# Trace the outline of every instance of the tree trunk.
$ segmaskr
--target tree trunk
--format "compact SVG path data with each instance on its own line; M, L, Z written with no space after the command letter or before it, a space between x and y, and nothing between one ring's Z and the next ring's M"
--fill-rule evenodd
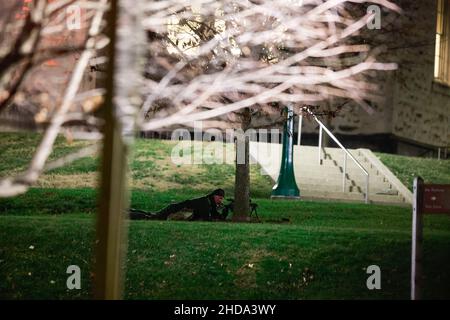
M250 206L249 204L250 200L250 176L249 153L249 137L245 137L245 164L240 164L236 163L235 188L235 199L234 206L233 221L245 221L249 220Z
M331 139L327 133L323 132L322 146L323 148L327 148L330 147ZM331 130L332 118L328 116L325 116L323 121L326 127L330 130ZM331 106L329 102L326 105L326 111L330 112L331 110Z
M143 0L131 0L123 1L113 0L109 11L110 15L108 21L110 43L108 49L108 62L107 77L105 83L107 91L105 96L104 115L105 119L103 151L101 173L102 171L99 199L99 208L97 221L96 248L96 258L94 284L94 298L99 299L122 299L123 293L127 244L127 228L124 220L129 204L129 191L127 183L128 159L135 134L136 118L141 104L140 97L140 77L143 73L143 40L145 36L141 28Z
M96 226L96 244L94 284L94 299L121 299L123 292L123 264L126 251L124 244L126 233L123 220L124 216L123 211L126 206L126 166L127 148L122 139L120 121L115 115L115 109L114 98L116 94L115 90L116 62L116 41L117 37L116 28L118 16L118 1L112 1L108 19L108 32L110 43L107 50L108 56L108 70L105 82L107 92L105 98L104 109L105 125L102 129L104 135L101 165L101 179L98 203L99 203Z
M233 216L233 221L246 221L250 220L249 216L250 212L250 174L249 151L250 136L243 135L238 137L236 144L236 159L242 161L236 161L235 190L235 198ZM243 111L242 130L247 130L250 125L251 117L250 110L247 109ZM239 157L237 153L241 150L244 154ZM239 148L237 144L242 143L244 147Z
M322 143L322 148L329 148L330 146L331 138L323 130ZM331 122L327 120L325 124L328 129L330 127L329 123Z

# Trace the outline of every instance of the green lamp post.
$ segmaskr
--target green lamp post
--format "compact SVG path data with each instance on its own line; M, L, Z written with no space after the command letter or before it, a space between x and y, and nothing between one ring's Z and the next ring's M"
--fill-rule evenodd
M289 198L296 199L300 198L300 191L296 183L294 172L293 153L293 143L294 121L294 115L292 105L288 105L285 110L287 111L287 120L284 125L282 152L282 159L279 176L276 185L272 188L271 198Z

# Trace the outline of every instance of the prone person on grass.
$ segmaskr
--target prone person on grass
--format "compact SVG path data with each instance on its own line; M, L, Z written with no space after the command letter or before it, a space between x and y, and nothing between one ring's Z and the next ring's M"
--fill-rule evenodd
M220 213L218 210L222 205L225 194L224 189L217 189L205 196L198 198L186 200L178 203L171 204L155 213L148 212L140 210L132 209L129 210L129 215L131 220L166 220L170 215L187 210L192 211L192 214L188 220L193 221L204 221L225 220L228 214L227 211Z

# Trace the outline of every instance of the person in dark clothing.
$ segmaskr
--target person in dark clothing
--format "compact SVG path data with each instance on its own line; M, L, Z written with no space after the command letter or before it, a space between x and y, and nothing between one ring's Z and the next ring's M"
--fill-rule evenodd
M218 208L222 206L222 203L225 193L223 189L216 189L208 195L198 198L187 200L177 203L172 204L155 213L146 212L141 210L130 209L129 213L132 220L165 220L172 214L182 211L188 210L192 211L192 215L189 220L194 221L199 220L204 221L225 220L227 216L227 212L219 213Z

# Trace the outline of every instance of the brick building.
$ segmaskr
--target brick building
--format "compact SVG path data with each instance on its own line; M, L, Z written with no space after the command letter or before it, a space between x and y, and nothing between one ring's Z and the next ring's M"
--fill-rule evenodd
M365 34L369 40L386 46L387 50L382 60L397 62L399 67L396 71L378 72L374 78L385 98L382 102L373 103L373 113L369 114L366 110L351 102L340 115L328 123L329 128L338 136L345 145L352 148L365 147L378 151L414 155L437 155L439 147L450 147L450 139L450 0L394 0L405 12L401 15L396 15L389 29L373 30L366 30ZM30 91L46 91L49 86L57 89L52 92L61 92L68 80L70 72L77 60L77 52L72 55L50 61L32 72L27 83ZM77 32L73 30L66 31L42 43L42 46L51 45L50 41L74 46L81 42L85 32ZM316 123L304 120L302 132L302 144L317 144L318 130ZM87 69L81 90L95 87L97 73ZM390 13L382 11L381 19L391 19ZM16 2L16 0L2 1L2 7ZM24 0L24 7L30 1Z
M41 34L40 39L35 51L45 52L55 48L63 49L71 52L62 55L47 59L33 67L29 72L21 85L21 89L7 109L0 114L2 125L12 123L16 126L32 129L39 128L39 115L50 114L59 106L73 70L80 56L87 32L87 16L84 9L75 5L58 10L52 19L45 25L49 32ZM7 24L27 19L32 4L32 0L3 0L0 4L0 26L4 29ZM97 73L90 69L86 69L79 91L82 92L96 87ZM1 38L0 45L5 48L13 45L20 28L8 30L7 37ZM72 109L76 110L81 106L74 104ZM49 5L56 0L47 0ZM56 28L52 32L52 27Z
M399 5L404 11L401 15L381 10L382 29L363 30L358 41L366 41L374 47L385 46L385 52L378 58L382 61L398 63L397 71L377 72L369 72L370 79L381 88L378 92L383 97L382 101L368 103L372 106L371 112L352 102L348 103L337 118L323 120L334 134L349 148L369 148L375 151L421 156L449 156L450 148L450 0L391 0ZM318 145L318 124L304 118L302 129L302 145ZM170 131L161 133L147 133L142 136L170 138ZM358 4L349 10L359 10L358 15L363 16L369 4L363 5ZM326 102L331 109L334 102Z
M372 115L356 105L350 107L340 116L331 121L330 128L348 147L368 147L374 150L409 155L437 155L439 147L450 147L450 0L400 0L395 2L405 11L402 15L397 17L390 30L367 30L368 36L385 45L388 49L384 57L386 61L398 62L399 70L377 73L377 80L385 97L384 101L373 105L375 111ZM313 122L304 122L302 133L302 144L317 144L317 128ZM389 19L388 13L382 12L381 19ZM446 152L441 148L441 156Z

